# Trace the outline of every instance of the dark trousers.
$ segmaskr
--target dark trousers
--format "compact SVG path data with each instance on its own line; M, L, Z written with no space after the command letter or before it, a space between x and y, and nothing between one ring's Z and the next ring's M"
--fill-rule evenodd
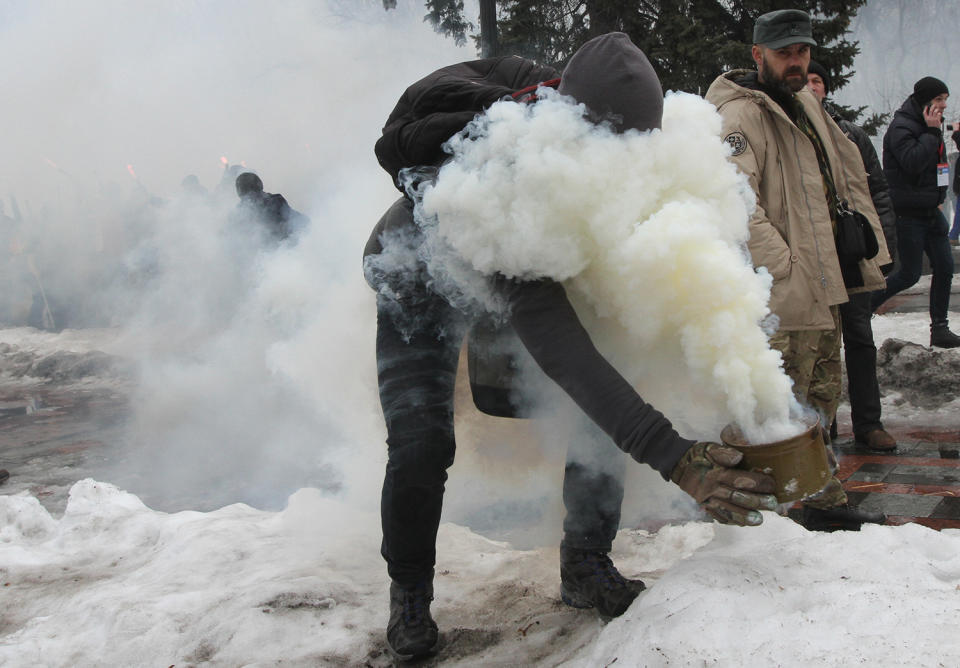
M388 458L381 499L383 541L381 549L390 577L401 586L411 586L432 577L436 556L435 546L448 470L454 460L454 388L460 348L469 322L461 313L422 287L398 297L396 291L378 294L377 368L380 398L387 429ZM579 440L569 449L563 487L563 498L567 512L564 522L563 547L609 552L619 524L622 496L622 454L607 437L597 430L603 440L589 444ZM608 463L600 469L590 464L601 449L610 449L598 458Z
M857 440L863 440L868 432L882 428L880 394L876 371L876 356L877 352L871 328L871 294L867 292L851 295L847 303L841 304L839 308L850 404L854 435Z
M935 215L927 217L914 217L898 216L897 221L899 268L887 278L887 289L873 293L871 308L875 310L888 299L901 291L914 285L921 275L923 253L929 258L932 272L929 307L932 327L946 326L948 322L948 312L954 263L948 236L948 224L942 213L937 211Z

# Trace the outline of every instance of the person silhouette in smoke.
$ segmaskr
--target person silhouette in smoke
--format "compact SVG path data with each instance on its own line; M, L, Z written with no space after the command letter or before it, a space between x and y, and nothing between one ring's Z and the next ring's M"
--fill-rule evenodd
M252 172L243 172L236 178L235 185L237 194L240 199L237 208L240 218L257 222L265 229L270 240L277 243L287 240L293 233L298 233L308 225L309 221L306 216L291 208L282 195L264 192L261 178Z
M414 219L415 202L406 193L389 208L375 227L364 250L364 276L377 293L376 351L380 399L386 425L388 456L381 500L382 552L391 581L387 640L392 653L403 660L434 653L440 635L430 613L438 529L447 470L454 460L454 386L460 348L467 330L484 315L464 312L435 291L430 269L419 256L426 235ZM750 526L762 523L761 509L776 509L773 480L765 475L735 469L741 453L722 444L685 440L661 413L646 402L597 350L572 307L561 284L548 279L526 281L488 276L492 288L509 306L509 326L540 367L620 449L677 484L718 521ZM516 56L465 62L440 69L408 87L397 103L376 145L376 157L401 191L408 193L398 179L403 169L416 167L414 179L431 179L446 158L441 145L497 100L537 104L537 85L559 86L559 92L585 105L590 118L609 123L617 132L660 128L664 96L658 78L644 54L621 32L592 38L573 56L558 83L556 71ZM644 588L642 581L623 578L608 556L617 530L623 490L620 471L590 471L568 455L562 494L567 511L561 548L561 598L568 605L595 609L606 618L622 614ZM603 459L607 441L587 443Z
M182 179L181 184L181 191L184 196L190 199L199 200L206 200L209 196L207 189L201 184L198 178L195 174L189 174Z

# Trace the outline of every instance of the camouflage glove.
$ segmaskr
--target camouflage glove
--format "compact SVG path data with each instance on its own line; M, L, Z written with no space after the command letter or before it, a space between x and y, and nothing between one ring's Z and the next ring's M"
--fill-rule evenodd
M778 503L774 495L775 485L773 478L767 475L733 468L742 460L742 453L731 447L712 442L697 442L685 453L672 471L671 480L694 498L706 512L719 522L744 526L754 526L762 523L762 516L757 510L776 510Z

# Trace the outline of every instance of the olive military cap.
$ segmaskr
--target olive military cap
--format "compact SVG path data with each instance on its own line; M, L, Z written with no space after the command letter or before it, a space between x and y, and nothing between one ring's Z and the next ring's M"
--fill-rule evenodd
M813 46L818 45L812 37L812 26L809 14L800 10L788 9L769 12L760 16L756 21L754 29L753 43L772 49L777 49L794 44L804 43Z

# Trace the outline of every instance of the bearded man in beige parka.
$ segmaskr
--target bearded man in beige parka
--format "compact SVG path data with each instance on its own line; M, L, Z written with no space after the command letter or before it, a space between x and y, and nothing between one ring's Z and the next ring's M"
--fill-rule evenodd
M811 45L815 47L809 15L799 10L780 10L761 15L755 24L752 54L758 70L732 70L715 79L705 96L722 115L724 139L731 146L731 158L747 177L758 201L750 220L749 248L754 266L767 268L773 279L769 308L779 319L779 329L771 336L770 345L783 354L785 371L792 377L797 398L820 413L823 426L832 423L839 401L841 380L839 304L846 302L849 293L878 290L886 284L879 266L891 262L883 244L878 255L842 272L834 240L838 198L866 216L879 240L884 236L870 196L866 174L856 145L847 138L806 87ZM834 476L821 493L804 501L799 521L810 530L858 529L863 522L884 523L884 515L851 508L839 480Z

